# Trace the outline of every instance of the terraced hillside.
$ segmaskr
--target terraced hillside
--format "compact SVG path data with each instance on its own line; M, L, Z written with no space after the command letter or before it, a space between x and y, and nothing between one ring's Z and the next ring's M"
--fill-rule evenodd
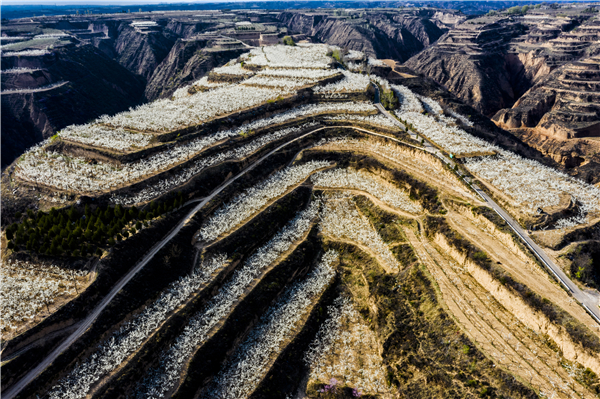
M521 140L564 166L569 173L595 184L599 175L598 140L600 133L598 101L598 65L600 21L597 16L583 5L577 7L533 8L526 6L467 20L453 28L435 43L412 57L405 65L415 71L433 79L453 93L463 101L489 117L500 127L509 131Z
M458 109L436 102L427 88L356 51L347 53L332 45L307 45L256 47L167 98L83 125L69 127L16 160L2 175L3 265L22 281L17 288L2 284L3 302L10 302L13 313L2 318L2 397L278 398L333 397L430 398L434 397L591 398L600 395L600 308L578 277L565 274L546 240L533 241L527 229L542 229L566 243L590 239L600 215L600 190L539 162L519 156L500 138L493 143L475 136L474 122ZM373 75L350 72L342 63L353 68L371 62ZM57 288L41 272L52 261L53 267Z

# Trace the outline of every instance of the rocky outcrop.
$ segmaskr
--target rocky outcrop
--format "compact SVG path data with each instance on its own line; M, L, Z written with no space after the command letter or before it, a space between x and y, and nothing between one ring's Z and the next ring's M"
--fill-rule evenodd
M32 69L17 73L2 73L2 84L2 167L8 165L26 149L68 125L85 123L103 114L111 114L122 111L143 101L143 81L90 44L77 47L63 48L43 57L2 57L3 70L20 67Z
M283 12L278 17L292 32L296 32L311 36L320 41L352 50L362 51L371 56L382 59L394 59L400 61L404 61L438 39L445 31L427 18L412 14L390 14L378 12L368 12L359 19L347 18L336 18L328 14L318 14L295 12Z
M177 41L168 55L157 67L148 82L145 92L146 98L151 101L157 98L170 97L176 89L201 78L209 71L216 67L220 66L232 59L247 51L247 49L215 51L214 49L206 50L210 45L210 41L206 39L185 39Z

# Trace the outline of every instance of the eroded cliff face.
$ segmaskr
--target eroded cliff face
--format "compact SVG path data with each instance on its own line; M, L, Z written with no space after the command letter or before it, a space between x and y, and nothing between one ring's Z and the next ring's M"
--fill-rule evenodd
M486 116L492 116L497 109L512 105L515 99L515 94L509 73L507 72L506 59L502 54L489 54L476 57L467 57L463 54L442 54L435 48L429 48L410 59L405 65L414 70L442 84L445 88Z
M178 40L166 58L158 65L147 84L145 92L146 98L150 101L159 98L169 97L179 88L203 77L206 73L214 68L222 65L234 58L247 51L247 49L220 51L204 51L209 45L208 40Z
M555 116L545 116L557 101L555 90L546 90L543 94L535 88L552 76L553 72L582 58L595 56L599 51L599 22L584 16L575 16L567 18L554 18L550 15L541 14L531 18L491 17L487 16L469 20L456 26L434 44L406 62L406 66L442 84L471 106L509 128L536 126L542 118L546 119L540 128L546 129L546 134L557 135L570 135L564 129L551 121ZM525 94L537 90L533 100ZM570 110L571 116L566 119L578 119ZM511 107L521 111L516 112L508 111Z
M575 29L557 34L548 40L549 51L539 49L526 54L519 54L520 60L530 72L528 77L534 84L512 107L499 110L493 117L493 121L499 126L509 130L529 144L543 152L568 168L576 168L581 171L581 177L593 183L600 180L598 173L600 160L596 155L600 149L597 139L600 135L600 60L598 49L600 45L600 21L592 19L584 22Z
M512 134L518 137L525 143L536 149L546 156L552 158L555 162L564 166L569 174L591 184L598 184L600 181L600 142L593 139L577 139L565 140L541 134L534 129L515 129L510 130Z
M600 57L592 57L564 65L543 78L515 103L513 107L500 110L494 115L493 120L498 126L509 130L533 147L538 149L569 169L577 167L588 171L582 172L581 177L590 182L600 181L600 159L597 155L600 151L600 143L597 139L600 135L600 95L598 95L600 74Z
M70 124L81 124L104 114L111 114L122 111L140 103L143 99L144 81L91 45L63 48L43 57L2 57L3 69L18 68L30 68L30 70L18 73L2 73L2 84L2 166L8 165L29 147L52 135L58 130Z
M156 68L169 53L177 38L176 36L168 31L143 33L138 32L127 24L124 24L119 27L119 34L115 41L115 50L117 54L117 62L132 72L148 80Z
M512 39L526 32L526 27L519 23L505 19L482 18L464 22L451 30L432 45L406 62L406 66L432 79L441 84L464 101L485 115L491 116L499 109L512 106L518 97L530 87L528 77L532 73L525 68L520 58L507 55L506 47Z
M384 13L372 14L367 14L358 20L348 19L339 19L324 15L305 14L297 12L284 12L277 18L293 32L298 32L315 38L320 41L358 51L362 51L371 56L382 59L394 59L400 61L404 61L438 39L445 31L427 18L414 15L388 15Z

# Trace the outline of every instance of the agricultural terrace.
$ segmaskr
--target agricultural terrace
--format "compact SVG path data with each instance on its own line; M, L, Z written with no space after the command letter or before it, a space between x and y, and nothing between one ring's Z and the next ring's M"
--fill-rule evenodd
M401 101L401 106L395 112L398 117L445 151L461 158L467 170L488 184L518 213L531 216L537 214L539 208L547 210L563 205L571 200L579 204L577 215L559 219L553 226L557 228L568 228L586 223L600 216L600 189L533 160L527 159L473 136L462 129L461 125L470 126L456 112L446 115L439 103L432 99L417 95L404 86L392 85Z
M326 45L295 46L278 46L254 50L222 67L214 69L209 75L177 91L172 98L159 100L113 116L104 116L89 124L65 128L55 137L32 148L19 160L14 174L19 180L47 190L57 189L69 194L97 195L112 192L172 170L178 177L169 176L169 180L178 182L165 187L164 182L147 182L163 190L145 188L145 193L122 195L115 193L115 202L125 204L132 204L131 198L152 199L147 193L156 191L155 198L168 189L183 183L201 170L233 157L239 159L251 153L256 146L246 147L249 151L223 151L212 156L211 161L197 159L199 154L253 134L261 145L283 138L283 134L269 136L270 140L257 133L277 125L294 124L299 120L339 115L361 117L376 114L375 108L367 102L370 83L368 77L332 68L332 59L327 54L332 50ZM243 116L244 124L236 123L228 130L210 121L230 121L236 118L234 114ZM326 101L328 96L346 95L353 94L353 101L334 103ZM257 119L255 112L265 106L271 116ZM291 137L303 128L299 126L295 129L281 130ZM384 126L385 122L372 118L363 121ZM301 106L289 107L299 100ZM280 102L284 109L278 110Z
M63 398L112 397L163 398L361 397L445 398L451 390L455 397L594 398L600 393L600 327L590 315L540 264L518 237L460 175L434 153L449 152L459 157L461 166L513 212L533 214L536 207L557 207L570 195L578 205L580 219L558 221L558 227L587 222L598 212L598 189L468 134L470 120L433 100L385 79L335 68L342 62L370 63L364 55L324 45L258 47L166 98L113 117L104 117L83 127L71 125L55 138L30 150L14 166L11 184L27 186L31 197L54 190L70 196L70 204L60 209L29 209L5 229L8 255L73 262L93 261L98 274L89 290L75 283L69 272L4 262L15 294L4 290L2 301L22 298L3 319L3 335L16 331L3 348L3 396ZM125 152L144 142L137 135L150 138L142 156L130 161L93 151L102 148ZM386 104L397 116L380 112L372 100L375 86L387 96ZM439 148L432 150L399 128L400 119ZM47 331L56 331L57 342L41 339ZM191 127L195 127L167 139L161 134ZM69 301L69 305L52 309L52 301ZM252 108L240 121L233 113ZM21 330L31 319L38 323L26 331ZM101 143L100 136L123 144Z
M86 271L66 269L52 265L37 264L26 261L8 260L1 265L0 299L3 308L0 325L2 340L6 341L37 324L45 317L53 313L61 306L86 288L89 284Z

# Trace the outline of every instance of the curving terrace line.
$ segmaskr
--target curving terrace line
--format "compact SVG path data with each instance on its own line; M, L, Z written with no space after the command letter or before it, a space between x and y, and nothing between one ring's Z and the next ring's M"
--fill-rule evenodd
M510 215L491 198L476 185L467 181L459 169L458 174L465 182L469 186L475 190L479 195L499 216L503 218L510 227L532 251L535 255L546 267L551 273L573 296L600 326L600 309L596 301L582 291L550 258L531 238ZM454 167L454 162L447 158L429 142L429 140L421 136L424 140L425 150L435 155L452 168ZM378 109L395 123L403 126L398 120L387 112L381 104L374 104ZM412 138L416 139L418 137L415 133L409 132ZM400 141L395 139L391 140Z
M3 393L4 399L12 399L17 395L53 362L64 351L79 338L80 338L123 287L173 238L191 219L200 210L227 187L250 171L273 154L289 145L314 133L327 129L350 128L368 134L385 138L408 146L427 151L434 154L451 166L455 164L448 159L428 141L424 142L425 148L410 144L389 136L354 126L329 126L315 129L280 145L256 161L230 180L223 183L205 198L189 201L188 203L200 201L171 231L168 235L154 245L151 249L113 288L109 293L85 319L81 321L80 327L66 339L33 369L28 372L24 377ZM474 189L509 225L525 242L558 279L573 295L600 325L600 313L593 301L574 284L548 257L503 209L476 186L464 180L466 184ZM377 108L397 125L405 130L404 126L395 118L388 113L380 104L376 104ZM418 137L416 134L409 132L413 138ZM459 171L460 176L464 178Z

